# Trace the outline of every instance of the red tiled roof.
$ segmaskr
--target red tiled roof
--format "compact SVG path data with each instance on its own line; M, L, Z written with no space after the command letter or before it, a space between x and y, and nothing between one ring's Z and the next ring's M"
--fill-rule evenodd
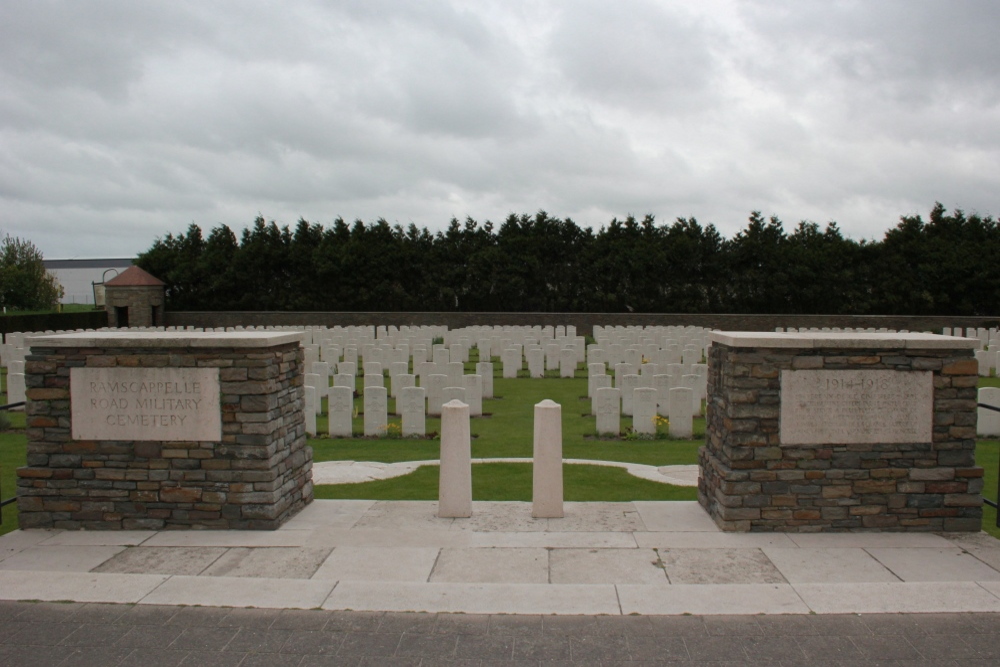
M138 286L164 286L165 283L137 266L132 266L104 284L107 286L116 287L121 286L125 287Z

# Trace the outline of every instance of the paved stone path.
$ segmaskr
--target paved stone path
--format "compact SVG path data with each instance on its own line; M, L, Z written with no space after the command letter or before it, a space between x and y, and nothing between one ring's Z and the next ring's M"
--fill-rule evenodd
M1000 664L1000 642L996 641L1000 613L939 614L746 616L521 616L252 609L65 603L0 602L0 664L16 667L34 665L93 666L196 666L427 665L540 665L583 664L620 665L821 665L910 665L978 667Z

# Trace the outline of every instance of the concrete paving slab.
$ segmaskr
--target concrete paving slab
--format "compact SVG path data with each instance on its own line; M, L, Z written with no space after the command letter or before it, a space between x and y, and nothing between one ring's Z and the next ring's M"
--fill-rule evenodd
M762 551L789 583L852 583L875 582L898 582L899 578L887 569L866 551L858 548L826 549L798 548L766 548Z
M616 586L621 604L621 614L663 614L667 615L688 614L706 615L733 614L806 614L810 610L789 584L740 584L694 585L681 584L666 586L649 585L645 586L622 584Z
M996 570L1000 570L1000 548L986 548L970 547L965 550L989 566Z
M989 581L987 582L977 582L979 586L986 590L1000 599L1000 582Z
M798 547L817 548L938 548L951 546L945 538L933 533L788 533L787 535Z
M158 533L155 531L62 531L41 542L41 546L133 546L138 545Z
M450 518L443 518L437 517L438 503L434 501L380 501L372 505L358 521L354 524L354 528L401 529L448 529L454 520Z
M386 582L392 581L427 582L441 549L435 548L418 548L344 547L336 547L311 578L335 581L355 581L360 580Z
M290 530L311 529L323 527L349 528L375 504L375 500L315 500L285 523L279 530Z
M647 531L680 532L722 532L697 501L658 502L650 501L636 501L632 503L638 512Z
M756 548L773 547L796 548L796 544L784 533L745 533L711 532L638 532L634 534L636 544L642 548L694 548L705 549L728 548Z
M901 579L908 582L981 581L1000 581L1000 573L974 556L957 547L947 548L926 548L916 549L894 548L868 548L868 552Z
M546 531L549 527L548 519L536 519L531 516L532 504L528 502L490 502L481 501L473 503L472 517L457 519L451 525L451 530L462 530L488 532L518 532L525 533Z
M615 589L613 585L567 585L434 583L424 584L394 583L341 582L323 605L323 609L370 611L417 611L441 613L456 612L475 614L610 614L617 615L621 613Z
M477 547L530 547L553 548L608 548L631 549L636 548L635 534L627 532L547 532L486 532L469 534L468 546Z
M313 531L307 530L248 531L185 530L161 531L143 543L143 546L184 547L290 547L303 546Z
M958 612L1000 612L1000 598L973 582L869 583L794 584L794 589L813 612L821 614L868 613L935 613Z
M977 533L941 533L940 536L949 541L952 545L964 548L977 548L1000 549L1000 540L985 532L981 531Z
M0 571L0 599L11 600L30 600L123 603L135 603L165 582L168 577L161 575L132 575L39 571L10 571Z
M54 536L64 531L48 530L15 530L0 537L0 561L29 547L33 546Z
M645 530L644 525L633 503L566 502L564 506L564 518L549 518L547 530L555 532L628 532Z
M190 605L272 608L307 609L319 607L335 586L334 582L289 579L259 578L251 580L235 577L173 576L140 600L140 604L173 605ZM105 576L127 576L123 575L100 575Z
M650 584L668 585L668 581L661 566L657 553L652 549L605 549L554 549L549 552L550 566L550 581L554 584Z
M221 547L148 547L138 546L122 551L93 570L97 572L128 574L198 575L220 558L228 550Z
M464 547L473 546L473 532L453 531L437 529L417 530L373 528L353 528L349 530L337 529L320 529L311 532L304 545L337 547L341 546L394 548L398 547L415 548Z
M428 581L438 583L548 583L549 552L545 549L537 548L467 548L461 549L443 548Z
M224 577L291 579L310 579L331 553L331 549L320 547L268 547L266 548L238 548L230 549L204 571L201 576Z
M786 580L761 550L752 549L667 549L657 550L667 576L671 584L712 584L716 585L737 584L784 584Z
M27 570L53 572L87 572L124 550L125 546L33 546L22 550L0 562L0 570Z

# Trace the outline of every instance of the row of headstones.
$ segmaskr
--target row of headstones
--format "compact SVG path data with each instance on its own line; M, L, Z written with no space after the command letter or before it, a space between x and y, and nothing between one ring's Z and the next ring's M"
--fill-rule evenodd
M442 405L438 516L445 518L466 518L472 516L472 481L470 407L459 400L452 400ZM546 400L534 405L533 452L532 518L560 518L564 516L562 437L561 406L553 401Z
M694 364L695 373L684 373L678 364L667 374L657 373L655 369L640 374L624 372L620 363L616 369L616 387L611 386L611 376L604 374L604 364L588 364L588 394L591 398L591 413L595 415L598 435L619 435L622 416L632 416L633 429L636 433L651 435L656 434L658 417L668 418L668 436L687 440L693 436L693 416L701 414L703 401L707 394L707 364ZM643 364L644 370L655 365Z
M961 327L949 328L942 328L941 334L980 340L980 349L990 348L994 350L1000 346L1000 331L996 328L959 328Z
M1000 436L1000 412L980 407L977 410L977 435L984 436ZM978 403L992 406L1000 408L1000 388L990 387L983 387L978 390Z
M462 375L456 379L442 374L427 375L426 386L414 386L415 376L407 373L393 376L391 389L396 400L396 414L401 416L401 435L405 437L426 435L426 416L440 417L443 403L453 400L459 400L468 405L472 416L482 416L483 399L493 397L493 371L491 362L479 362L476 369L482 374ZM305 402L306 432L317 436L317 417L322 411L322 398L328 398L328 434L332 437L351 437L354 414L354 376L343 374L335 375L333 387L325 384L322 375L309 373L305 378ZM384 436L388 427L388 402L389 392L383 383L383 375L379 374L365 374L363 393L364 436Z

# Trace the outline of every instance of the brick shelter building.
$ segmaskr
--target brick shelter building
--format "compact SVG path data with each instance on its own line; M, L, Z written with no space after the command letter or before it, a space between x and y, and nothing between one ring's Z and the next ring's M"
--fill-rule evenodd
M160 326L164 324L165 283L137 266L132 266L105 284L105 308L108 314L108 324L112 327L125 327L134 326L141 327Z

